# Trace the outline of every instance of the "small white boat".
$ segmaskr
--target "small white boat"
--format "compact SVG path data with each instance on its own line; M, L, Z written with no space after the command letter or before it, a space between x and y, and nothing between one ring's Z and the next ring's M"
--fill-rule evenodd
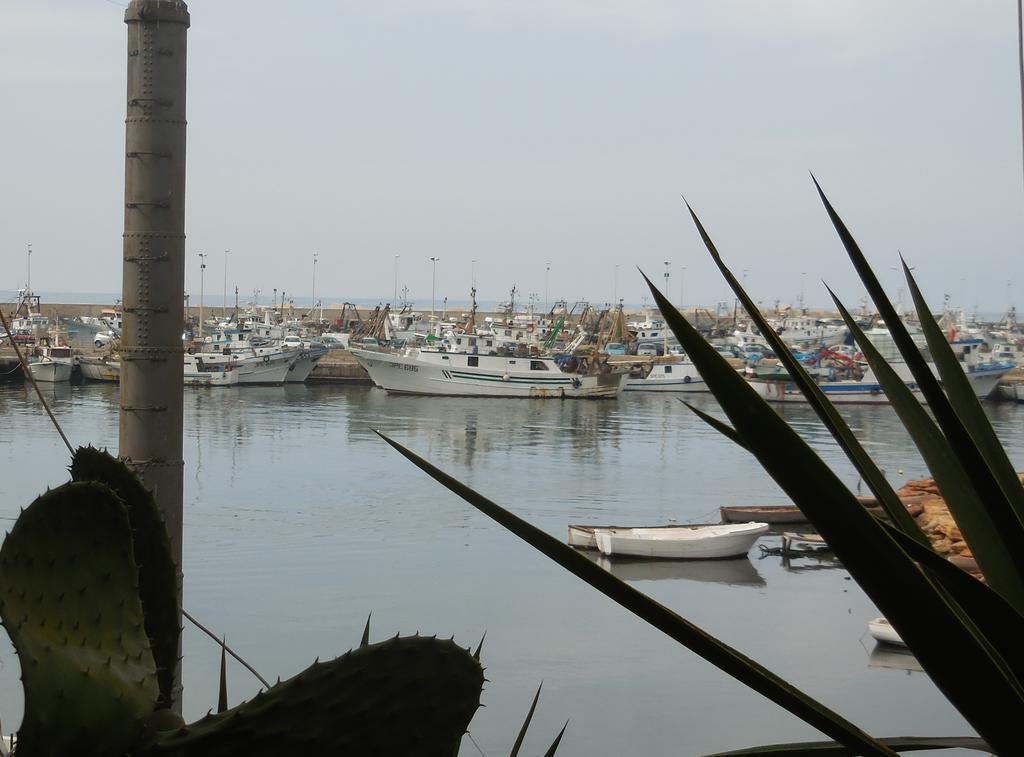
M37 347L33 355L27 358L28 369L34 380L38 382L55 383L66 382L70 380L74 365L74 359L71 348L66 346L60 346L54 347L46 345Z
M596 529L594 535L597 546L602 554L609 555L675 559L719 559L746 555L758 537L770 530L767 523L750 522L745 524L726 524L645 528L618 528Z
M239 374L230 363L216 366L206 366L200 356L185 354L184 358L183 373L185 386L226 386L237 385L239 380Z
M868 626L869 633L877 641L886 644L897 646L905 647L906 645L897 632L887 620L883 617L878 617L869 621Z
M622 388L626 391L681 392L689 393L710 391L694 364L689 359L680 359L674 362L654 363L648 367L638 364L632 368Z

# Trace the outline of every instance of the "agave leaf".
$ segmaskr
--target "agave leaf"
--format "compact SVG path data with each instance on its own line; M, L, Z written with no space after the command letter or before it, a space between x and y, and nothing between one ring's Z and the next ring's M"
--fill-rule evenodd
M220 674L217 713L224 713L228 708L227 680L226 665L226 638L221 647Z
M924 545L929 545L928 540L907 511L881 471L863 448L839 413L764 317L756 305L724 262L702 223L690 205L685 203L707 250L760 332L785 365L794 383L799 387L811 406L856 468L883 508L896 525Z
M545 753L544 757L554 757L567 727L569 720L564 724L556 738L549 748Z
M743 438L731 427L727 424L702 411L698 408L681 399L679 400L683 404L707 424L728 438L739 446L749 451Z
M901 532L887 524L883 524L895 539L947 593L961 610L966 622L970 623L985 640L993 654L1001 659L1019 675L1024 669L1024 653L1019 642L1024 636L1024 619L1011 604L989 587L932 550L924 548Z
M1024 656L1016 639L1024 638L1024 620L1012 605L988 586L969 576L965 572L934 552L930 545L926 546L892 524L881 522L892 538L938 582L961 621L970 628L991 657L1002 667L1007 675L1019 678L1024 674ZM750 451L745 442L731 427L688 405L707 423L740 446ZM897 392L904 392L906 401L923 413L921 406L894 372L882 362L882 368L892 373L892 381L897 383ZM848 316L841 303L836 300L842 312Z
M536 708L543 683L542 681L536 692L524 722L519 732L510 754L510 757L516 757L520 749L528 729Z
M973 523L960 524L980 565L984 562L987 579L1023 612L1024 606L1017 602L1018 588L1024 584L1024 532L1003 491L993 475L981 452L957 415L945 393L907 331L853 237L815 179L815 184L828 214L857 272L884 319L892 337L923 393L956 458L960 461L983 506L972 514ZM976 534L973 543L968 532L972 527Z
M775 755L779 757L827 757L831 755L850 755L849 749L835 742L799 742L795 743L768 745L717 753L705 757L741 757L749 755L756 755L760 757ZM991 747L981 739L974 737L891 737L878 740L897 753L916 751L943 749L966 749L987 752L991 752Z
M952 515L971 546L979 565L992 587L1020 610L1024 605L1024 584L1014 581L1012 575L1003 570L1004 562L999 560L999 549L977 548L982 544L999 542L999 537L990 518L986 517L984 507L963 466L941 431L903 381L888 364L855 322L848 311L833 293L829 290L836 305L865 357L885 391L894 409L917 447L943 495ZM990 573L1003 579L991 580Z
M818 529L846 567L914 651L933 680L980 734L996 746L1012 744L1013 732L1004 717L994 717L995 703L1024 712L1024 694L1014 678L1007 678L1003 666L989 655L986 646L958 619L945 598L807 444L702 337L648 279L648 285L667 322L739 433L762 465ZM947 654L952 645L964 654L955 672L949 669ZM965 696L965 676L976 679L969 684L970 694Z
M654 600L620 580L570 547L503 508L377 430L380 437L415 465L458 496L574 575L712 664L773 701L837 741L873 754L893 754L854 725L743 654L712 636Z
M1018 528L1024 528L1020 525L1024 520L1024 490L1016 471L994 431L960 364L929 310L915 279L904 261L903 268L930 351L942 379L943 386L953 408L977 446L992 472L1017 518Z

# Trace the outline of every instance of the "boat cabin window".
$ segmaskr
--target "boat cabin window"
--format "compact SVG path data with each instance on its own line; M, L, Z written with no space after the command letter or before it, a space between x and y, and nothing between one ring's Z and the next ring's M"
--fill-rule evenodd
M505 331L505 335L507 336L511 336L511 330L506 329Z
M471 367L475 367L479 365L479 358L476 356L468 356L467 361L467 365Z
M667 375L668 374L672 373L672 366L665 366L664 371Z
M485 341L486 346L488 347L492 347L493 345L493 341L489 339Z
M548 370L548 366L542 361L538 360L531 360L530 369L533 370L541 370L545 371Z

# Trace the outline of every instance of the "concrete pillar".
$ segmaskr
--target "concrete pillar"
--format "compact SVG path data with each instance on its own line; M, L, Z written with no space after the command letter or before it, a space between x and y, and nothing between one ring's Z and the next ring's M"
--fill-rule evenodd
M123 242L123 324L121 360L119 453L153 491L166 521L179 571L179 603L182 547L183 453L183 366L182 349L184 273L186 36L190 18L186 4L177 0L132 0L124 14L128 32L124 237ZM180 710L180 673L178 669L176 702Z

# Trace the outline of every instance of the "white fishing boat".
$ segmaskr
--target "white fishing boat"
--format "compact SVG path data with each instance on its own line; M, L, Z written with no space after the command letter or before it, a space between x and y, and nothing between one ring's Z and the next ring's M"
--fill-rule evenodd
M66 382L70 380L74 366L74 358L71 348L67 346L51 346L44 344L35 348L32 355L26 359L28 369L34 380L38 382L55 383Z
M183 368L184 382L186 386L230 386L238 384L239 376L230 363L213 366L206 365L203 356L185 354Z
M746 555L757 539L769 530L769 524L752 522L744 524L701 525L680 527L624 528L597 529L594 534L598 549L603 554L608 555L674 559L721 559Z
M684 357L672 362L655 362L649 365L639 364L632 367L623 385L624 391L691 392L709 392L708 387L693 363L688 359Z
M306 343L301 348L294 350L285 349L285 353L293 358L285 378L285 383L300 383L305 382L323 356L327 354L328 350L327 346L318 346Z
M887 644L898 646L906 646L905 642L901 638L898 633L884 617L878 617L869 621L868 626L869 633L877 641Z
M399 353L360 349L353 349L352 354L377 386L391 393L429 395L539 398L615 398L619 392L626 373L613 371L606 363L593 364L588 358L570 358L581 368L580 372L565 371L554 358L544 356L498 355L473 354L475 336L469 340L470 352L454 352L410 347Z
M101 356L78 356L78 363L83 379L94 381L118 382L120 374L120 363L118 357L111 355Z
M28 369L34 380L38 382L55 383L66 382L70 380L73 369L73 364L70 360L66 361L45 356L32 356L27 359Z

